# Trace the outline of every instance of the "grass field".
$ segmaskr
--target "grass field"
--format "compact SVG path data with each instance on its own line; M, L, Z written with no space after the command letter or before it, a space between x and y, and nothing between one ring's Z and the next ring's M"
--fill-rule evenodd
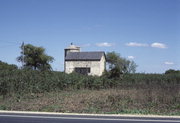
M165 89L153 89L133 88L129 88L123 89L112 89L90 90L71 90L55 92L32 94L25 95L21 97L16 96L12 96L5 99L0 98L0 110L7 110L30 111L35 111L58 112L82 113L105 113L116 114L120 113L121 114L125 113L132 114L136 113L137 114L150 114L173 115L180 115L180 90L176 91Z

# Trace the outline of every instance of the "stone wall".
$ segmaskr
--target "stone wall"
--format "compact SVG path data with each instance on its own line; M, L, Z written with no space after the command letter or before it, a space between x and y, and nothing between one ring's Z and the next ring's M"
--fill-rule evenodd
M82 67L86 68L86 67L91 69L89 75L94 75L101 76L105 69L105 58L103 55L100 61L65 61L65 72L67 73L71 73L73 72L75 67Z

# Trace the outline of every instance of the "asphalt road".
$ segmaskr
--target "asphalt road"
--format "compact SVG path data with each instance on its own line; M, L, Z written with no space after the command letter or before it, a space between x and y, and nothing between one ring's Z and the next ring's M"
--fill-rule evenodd
M175 118L165 117L161 118L151 117L133 117L127 116L129 117L123 116L91 116L85 115L87 116L81 115L67 115L59 114L61 115L51 114L37 114L19 113L0 113L0 123L180 123L180 118Z

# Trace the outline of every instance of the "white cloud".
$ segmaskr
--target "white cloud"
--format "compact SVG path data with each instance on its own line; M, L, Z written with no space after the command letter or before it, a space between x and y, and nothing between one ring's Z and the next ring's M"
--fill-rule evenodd
M132 56L128 56L128 59L134 59L136 57Z
M154 42L156 43L152 43L151 46L151 47L158 48L162 48L163 49L168 47L164 44L162 43Z
M102 43L96 43L96 46L101 47L110 47L114 45L112 43L104 42Z
M147 47L148 45L149 44L141 43L134 42L130 42L126 44L127 46L136 47Z
M173 65L175 63L167 61L165 62L164 63L164 64L169 65Z

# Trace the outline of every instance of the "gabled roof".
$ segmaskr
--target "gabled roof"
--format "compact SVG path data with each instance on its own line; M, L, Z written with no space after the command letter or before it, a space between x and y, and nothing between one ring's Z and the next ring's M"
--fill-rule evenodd
M69 52L65 58L65 61L100 61L103 55L105 55L105 53L101 51L97 52Z

